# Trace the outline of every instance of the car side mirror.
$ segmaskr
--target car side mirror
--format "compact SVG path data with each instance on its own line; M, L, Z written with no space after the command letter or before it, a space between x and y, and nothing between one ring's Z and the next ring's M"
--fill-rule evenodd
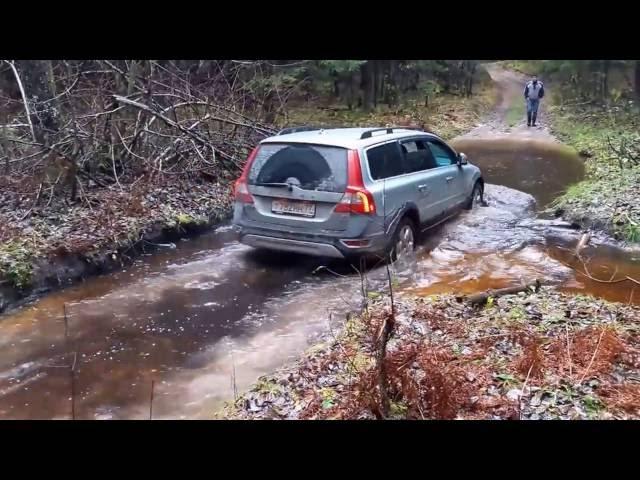
M462 153L459 153L458 156L458 165L460 166L468 164L468 160L466 154Z

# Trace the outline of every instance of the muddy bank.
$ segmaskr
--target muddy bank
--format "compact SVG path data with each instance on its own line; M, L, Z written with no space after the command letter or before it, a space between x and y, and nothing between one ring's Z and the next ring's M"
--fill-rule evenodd
M230 209L204 221L184 223L176 226L159 223L150 226L147 233L142 234L137 241L123 244L111 250L98 252L90 256L79 253L68 253L57 255L44 259L38 259L33 262L30 284L25 288L18 288L6 280L0 283L0 313L8 312L32 301L40 296L55 290L69 286L93 276L109 273L130 265L141 255L152 253L161 249L175 248L174 242L201 234L228 220L231 214Z
M0 313L29 301L46 292L76 283L91 276L109 272L130 264L140 254L164 248L176 248L171 242L207 231L230 217L231 209L230 186L213 185L192 185L189 191L180 185L147 186L143 189L99 190L89 194L94 206L78 204L70 205L63 199L55 199L50 206L32 207L19 201L14 193L6 191L0 195L4 208L0 208L0 218L13 228L3 230L0 245ZM18 207L13 209L6 208L17 202Z
M552 108L550 116L554 134L580 153L586 168L586 175L584 180L566 190L553 204L552 212L569 220L578 222L586 228L599 229L629 245L640 244L640 206L637 201L640 196L640 166L622 152L632 153L625 149L624 144L636 144L638 137L639 115L636 107L625 102L622 106L602 106L564 107L558 104Z
M637 330L640 308L558 293L549 287L536 293L529 292L492 299L485 307L476 308L450 295L421 298L402 297L397 304L395 329L388 347L385 365L389 379L390 419L640 419L640 343ZM380 403L375 364L376 339L381 323L390 313L389 299L371 302L366 314L350 318L340 336L329 337L309 351L300 361L269 376L262 377L252 390L217 414L215 418L271 419L373 419Z

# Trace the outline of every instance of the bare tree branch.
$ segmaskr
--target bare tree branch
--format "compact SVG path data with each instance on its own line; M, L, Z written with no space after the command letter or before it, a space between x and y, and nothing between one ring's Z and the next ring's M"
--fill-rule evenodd
M30 128L32 138L34 142L37 142L37 139L31 118L31 114L29 108L27 97L19 74L15 66L14 61L4 60L10 67L13 73L17 83L23 100L24 108L26 115L27 121Z

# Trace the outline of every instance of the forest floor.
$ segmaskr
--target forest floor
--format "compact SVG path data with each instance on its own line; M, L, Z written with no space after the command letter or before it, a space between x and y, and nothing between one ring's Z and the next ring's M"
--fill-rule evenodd
M387 347L385 366L389 383L390 410L388 419L640 419L640 340L638 329L640 308L579 296L564 295L544 286L538 293L528 292L496 298L478 309L449 295L422 298L406 296L397 299L394 333ZM214 417L219 418L252 419L375 419L379 403L376 362L378 337L382 322L390 316L390 306L388 298L372 301L366 314L351 317L341 332L327 335L324 343L316 344L299 361L263 378L248 392Z

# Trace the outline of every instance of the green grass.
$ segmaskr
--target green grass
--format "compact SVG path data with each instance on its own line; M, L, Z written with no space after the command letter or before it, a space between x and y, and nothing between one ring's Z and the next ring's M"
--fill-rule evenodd
M264 378L266 377L262 377L258 379L258 382L253 386L253 391L265 394L279 395L282 391L282 386L276 383L274 379Z
M519 60L509 60L501 62L504 67L513 70L523 73L528 75L539 74L540 66L539 61Z
M588 179L575 184L570 185L563 195L550 204L550 208L554 209L566 204L586 199L591 200L596 192L600 190L598 187L602 186L599 182Z
M634 243L640 242L640 215L637 209L617 209L614 205L636 205L640 189L640 166L620 168L620 162L610 147L609 141L615 142L622 134L632 139L638 129L639 113L627 104L605 108L589 106L579 109L555 104L550 109L553 131L557 137L585 156L586 177L583 181L573 185L550 205L549 209L563 209L569 218L580 221L580 217L594 220L619 238ZM604 202L610 204L605 208L598 208ZM598 211L598 218L591 214Z
M623 236L627 242L634 243L640 243L640 225L637 224L627 223L623 230Z
M526 312L522 306L516 305L518 306L513 307L509 312L509 319L517 322L521 321L526 318Z
M33 257L31 251L25 242L20 240L14 240L0 245L0 278L5 278L14 286L19 289L23 289L27 287L31 284L32 276L32 263Z
M599 398L592 396L588 395L582 398L582 403L586 412L590 418L597 418L598 414L603 410L604 406L602 402Z

